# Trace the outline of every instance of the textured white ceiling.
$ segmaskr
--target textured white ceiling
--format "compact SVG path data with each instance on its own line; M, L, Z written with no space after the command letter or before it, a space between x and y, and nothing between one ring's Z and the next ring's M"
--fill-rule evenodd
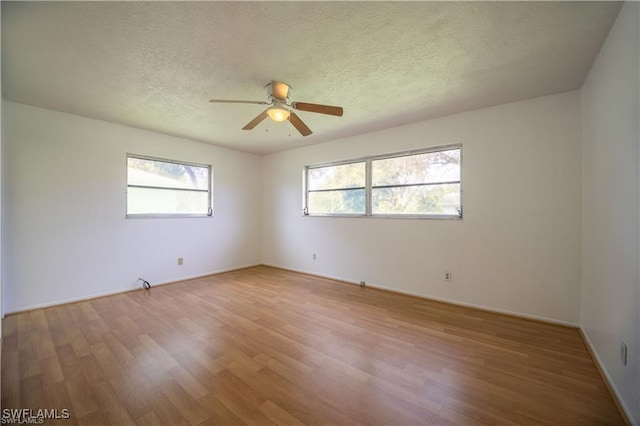
M487 106L576 89L580 87L622 4L613 2L10 2L2 1L2 79L4 99L152 130L255 153L273 152ZM273 78L293 86L293 100L344 106L343 118L303 112L298 114L315 133L303 139L290 124L265 121L250 132L240 129L265 108L259 105L209 104L209 98L264 100L263 86Z

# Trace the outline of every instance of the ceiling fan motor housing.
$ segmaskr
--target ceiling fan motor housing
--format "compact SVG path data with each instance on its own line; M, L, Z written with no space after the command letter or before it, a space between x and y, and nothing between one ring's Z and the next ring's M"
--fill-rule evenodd
M279 101L288 106L291 102L292 92L292 87L285 83L278 82L278 87L281 92L279 97L277 93L274 93L274 87L273 82L270 82L265 85L265 90L267 97L270 102L275 104L276 101ZM286 94L282 94L282 86L286 87Z

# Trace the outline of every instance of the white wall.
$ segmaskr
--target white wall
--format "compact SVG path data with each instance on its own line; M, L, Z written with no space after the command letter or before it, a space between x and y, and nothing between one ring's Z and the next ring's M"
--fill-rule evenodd
M385 287L400 291L476 305L573 324L579 322L581 202L580 101L578 91L469 112L266 156L263 163L263 263ZM451 143L463 143L463 188L464 220L432 220L302 217L302 170L304 165ZM443 282L443 271L452 271L452 283ZM312 260L312 253L317 253L317 261Z
M640 294L639 253L639 145L640 135L638 123L640 117L638 80L640 72L639 58L638 2L627 2L623 7L585 82L582 92L583 172L582 318L581 325L600 361L635 421L640 423L640 369L639 344L640 322L639 304ZM622 340L628 344L628 364L625 368L620 359L620 348Z
M153 283L167 281L260 263L260 157L191 141L86 118L9 102L4 102L4 193L3 277L5 313L63 301L135 288L137 278L142 277ZM212 164L214 171L214 217L187 219L125 219L126 183L126 156L127 152L165 158ZM184 257L184 266L177 266L177 257Z

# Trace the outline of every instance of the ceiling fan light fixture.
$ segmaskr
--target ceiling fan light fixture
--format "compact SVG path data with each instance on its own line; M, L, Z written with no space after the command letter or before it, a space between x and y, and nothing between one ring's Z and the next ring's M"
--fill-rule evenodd
M276 122L282 122L288 119L290 115L290 111L278 105L273 105L275 106L270 107L267 111L269 118Z

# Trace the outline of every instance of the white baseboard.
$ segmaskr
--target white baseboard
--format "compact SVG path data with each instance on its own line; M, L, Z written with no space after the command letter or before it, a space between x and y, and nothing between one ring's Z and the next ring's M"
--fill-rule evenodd
M40 304L32 305L7 312L2 315L4 319L4 314L13 314L43 308L64 304L77 302L113 295L134 291L136 289L129 288L125 288L112 291L71 298ZM150 283L155 287L204 277L247 268L261 265L261 263L255 263L217 270L199 274L163 281Z
M351 284L355 284L359 285L359 282L331 275L328 275L315 272L298 269L292 268L270 263L262 263L263 266L266 266L284 270L322 278L330 279L330 280L343 282Z
M378 289L421 298L428 300L436 301L495 313L518 317L525 319L543 322L573 328L579 328L579 324L559 320L540 316L533 315L497 308L460 301L454 299L450 299L427 295L419 293L401 290L391 287L375 284L367 283L366 287ZM341 277L322 274L314 272L286 267L277 264L263 263L263 265L319 277L347 283L359 285L359 282Z
M388 287L376 285L367 284L367 287L375 288L422 298L426 299L475 309L522 318L567 327L578 329L578 324L545 317L522 313L499 308L497 308L460 301L454 299L450 299L433 296L424 295L419 293L409 292Z
M585 342L594 361L597 365L598 369L613 395L612 395L616 401L620 409L623 411L627 421L632 425L639 425L634 420L628 407L625 403L614 382L613 381L599 355L585 330L580 326L580 332Z
M260 263L253 263L255 264L250 264L234 267L223 269L205 273L188 276L179 279L175 279L164 281L156 282L152 285L156 286L170 284L178 282L191 280L208 276L220 274L233 271L254 267L263 265Z

